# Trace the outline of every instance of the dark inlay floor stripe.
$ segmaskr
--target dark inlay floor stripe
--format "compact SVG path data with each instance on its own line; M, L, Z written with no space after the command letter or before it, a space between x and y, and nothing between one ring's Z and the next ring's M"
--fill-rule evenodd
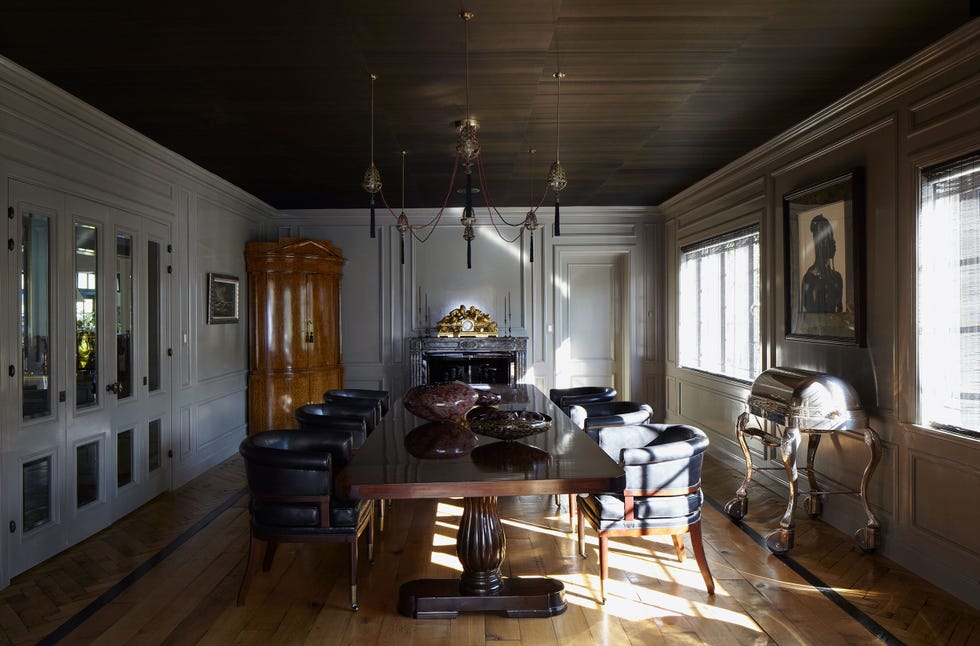
M39 645L55 644L68 635L99 610L108 604L174 552L196 534L206 527L224 512L236 504L247 492L247 488L242 488L190 527L142 564L57 628L38 642Z
M903 642L893 635L886 629L836 591L833 587L828 585L805 567L786 554L772 554L860 624L877 639L891 646L905 646ZM763 550L770 551L763 536L746 524L732 519L725 513L723 505L706 495L705 500L710 506L729 519L758 544Z

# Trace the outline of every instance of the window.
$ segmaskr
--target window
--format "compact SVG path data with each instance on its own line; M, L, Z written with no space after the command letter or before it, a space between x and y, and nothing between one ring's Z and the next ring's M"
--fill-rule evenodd
M761 370L761 357L759 303L760 284L759 261L759 226L753 226L681 249L679 304L679 358L681 366L748 381L753 380Z
M980 205L980 152L967 158L922 171L917 239L917 312L919 408L919 422L937 428L980 435Z

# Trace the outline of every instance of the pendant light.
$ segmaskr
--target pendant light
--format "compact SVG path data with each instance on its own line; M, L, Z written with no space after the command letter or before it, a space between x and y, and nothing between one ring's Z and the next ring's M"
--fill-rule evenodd
M376 238L375 215L375 195L381 190L382 186L381 175L374 162L374 83L377 78L375 74L370 74L371 84L370 135L370 164L367 170L365 171L361 185L363 189L370 194L370 232L371 238Z
M560 226L559 193L567 186L567 182L565 172L560 163L560 88L561 80L566 75L559 70L555 72L554 77L557 81L556 122L556 153L555 162L552 164L547 177L547 182L555 194L555 212L553 229L555 237L560 236Z
M410 228L407 216L405 212L405 163L406 151L402 150L401 177L402 184L401 193L401 211L396 222L396 227L399 232L400 238L400 263L404 266L405 257L404 246L405 238L405 234Z
M534 263L534 231L540 227L536 215L537 208L534 204L533 156L536 151L532 148L528 150L529 156L528 175L529 173L529 200L530 208L526 215L523 225L525 230L529 231L529 262Z

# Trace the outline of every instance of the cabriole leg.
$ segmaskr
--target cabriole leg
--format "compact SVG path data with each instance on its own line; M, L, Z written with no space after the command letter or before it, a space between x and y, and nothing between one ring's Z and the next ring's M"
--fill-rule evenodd
M780 528L769 534L766 539L767 546L773 553L784 553L794 546L795 523L793 517L797 493L798 471L796 465L796 457L800 439L800 430L795 427L787 427L781 443L781 456L789 484L788 503L784 514L780 522Z
M860 495L868 520L866 526L858 530L855 534L855 539L860 548L866 552L870 552L880 547L881 542L879 522L873 513L868 502L867 495L868 483L880 460L881 456L880 438L873 429L867 428L864 432L864 441L871 451L871 455L863 474L860 486Z
M742 483L736 493L736 497L726 503L724 510L732 519L739 521L747 514L748 506L747 489L750 483L753 466L752 459L745 436L745 429L750 415L744 411L738 418L736 428L736 436L743 453L745 461L745 475Z

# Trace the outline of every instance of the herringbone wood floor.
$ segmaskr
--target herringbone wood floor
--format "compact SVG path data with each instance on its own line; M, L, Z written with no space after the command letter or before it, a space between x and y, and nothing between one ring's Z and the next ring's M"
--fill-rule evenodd
M579 558L564 509L557 511L547 497L510 498L499 501L507 535L509 574L556 576L566 584L569 608L562 616L546 619L511 619L473 614L455 620L417 621L397 615L395 600L400 582L423 576L449 576L457 567L453 539L461 508L457 501L397 501L389 512L373 566L362 560L359 584L360 613L347 608L346 550L341 544L282 546L270 573L258 573L245 606L236 608L235 597L244 564L247 530L246 496L237 496L245 482L237 455L175 492L160 497L108 529L14 579L0 594L0 642L33 643L51 633L222 503L233 499L232 505L67 635L63 643L284 644L290 643L365 644L645 644L666 643L753 644L876 644L870 632L708 504L705 508L704 530L707 554L718 588L714 599L707 597L693 559L678 564L669 540L623 539L612 542L606 606L596 604L598 587L595 539L591 536L587 559ZM847 535L800 514L793 558L903 642L910 644L980 644L980 613L880 556L862 554ZM749 524L762 534L772 528L786 499L757 485L752 490ZM709 458L705 475L705 494L722 504L733 494L741 474Z

